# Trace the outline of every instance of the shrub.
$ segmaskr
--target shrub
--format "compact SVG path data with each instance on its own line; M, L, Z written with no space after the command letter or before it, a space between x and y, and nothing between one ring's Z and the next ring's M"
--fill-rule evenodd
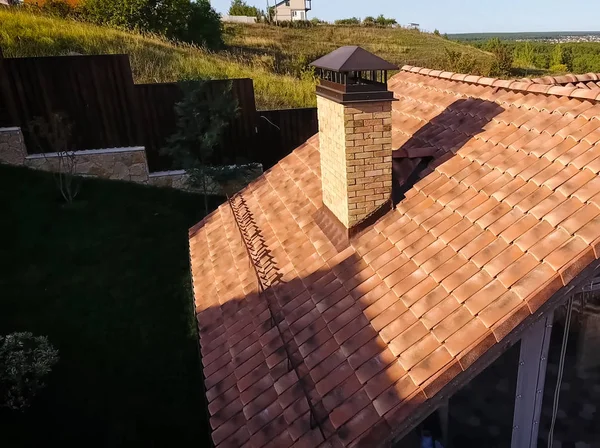
M31 137L40 151L44 154L48 149L57 154L58 164L57 170L54 174L55 181L58 189L61 195L67 204L72 204L79 193L81 185L81 179L76 176L77 157L71 146L72 124L63 113L52 113L48 119L39 116L30 122L28 128L28 132Z
M239 16L256 17L259 19L263 17L264 13L259 9L257 7L248 5L244 0L232 0L228 13L231 16Z
M565 71L573 71L573 66L574 58L572 49L569 47L564 48L562 44L557 44L553 49L550 58L550 63L551 67L565 66L567 67Z
M373 16L368 16L364 18L362 22L363 26L367 26L367 27L371 26L375 26L377 25L376 20Z
M213 9L208 1L204 0L198 0L189 4L189 9L187 22L182 29L175 33L174 37L184 41L198 44L211 49L217 49L223 47L223 27L218 13Z
M513 63L513 53L507 45L501 42L499 38L493 38L488 41L485 46L487 50L494 54L495 59L492 67L491 74L494 76L509 76Z
M24 4L24 6L33 12L40 12L57 17L67 18L68 17L78 17L80 12L78 8L72 3L70 3L64 0L46 0L45 2L39 5L37 4Z
M444 65L448 71L452 71L457 73L466 74L473 73L477 62L473 55L469 54L451 50L446 47L446 60Z
M311 21L305 20L295 20L293 21L281 21L277 22L277 26L281 27L282 28L310 28L316 26L316 24Z
M58 352L48 341L46 337L42 336L35 337L32 333L27 332L23 333L16 333L6 336L0 336L0 406L14 410L23 411L29 407L37 393L45 386L44 379L51 371L53 367L58 361Z
M514 62L523 67L528 68L534 68L535 50L530 42L525 42L524 44L517 46L514 52Z
M387 18L382 14L375 19L375 21L377 25L385 27L390 26L398 24L397 23L396 19L392 18Z
M141 31L158 33L170 38L174 38L216 49L222 45L222 26L219 15L211 6L209 0L198 0L194 2L187 0L84 0L82 11L85 19L100 24Z
M562 64L558 64L550 67L549 70L553 73L557 74L561 73L565 73L568 72L568 68L566 65Z
M334 23L336 25L358 25L362 24L360 19L356 17L351 17L353 18L341 19L335 20Z

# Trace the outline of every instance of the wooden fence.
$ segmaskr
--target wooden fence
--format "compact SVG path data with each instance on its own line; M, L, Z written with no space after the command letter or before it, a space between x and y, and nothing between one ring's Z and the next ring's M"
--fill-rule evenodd
M275 164L282 158L282 154L287 155L317 132L318 128L317 108L302 108L300 109L290 109L262 111L258 112L259 120L259 134L261 137L261 143L265 148L263 155L263 165L269 167Z
M28 150L32 152L46 152L51 148L38 147L28 131L28 124L36 117L42 117L48 120L53 113L60 112L72 125L71 136L74 147L88 149L105 148L140 145L142 137L136 121L137 105L129 60L125 54L105 56L13 58L5 58L3 64L5 81L4 102L13 102L13 110L9 112L12 126L22 126ZM6 98L9 94L13 98Z
M177 117L173 107L183 96L178 84L134 84L128 55L72 56L23 58L3 58L0 51L0 126L21 126L29 152L44 152L52 150L46 141L39 146L28 130L29 124L36 116L48 120L54 113L61 112L72 125L72 144L75 149L91 149L134 146L145 146L151 171L159 171L175 168L169 158L159 154L167 139L175 130ZM316 109L297 109L274 111L257 111L252 79L235 79L209 81L209 94L220 94L225 84L231 82L232 93L238 104L239 113L227 129L223 143L215 153L214 163L261 162L267 169L317 132Z
M170 159L160 153L170 135L174 133L176 129L177 117L173 106L182 99L182 93L178 85L173 83L163 84L141 84L135 86L139 107L139 123L143 131L143 144L146 149L149 165L153 171L169 169L171 165ZM228 164L261 160L260 155L257 151L257 137L256 126L257 114L252 79L236 79L230 81L226 80L209 81L207 89L209 96L221 94L231 81L232 98L237 100L239 110L237 116L229 125L224 135L223 143L215 152L213 163L220 164Z

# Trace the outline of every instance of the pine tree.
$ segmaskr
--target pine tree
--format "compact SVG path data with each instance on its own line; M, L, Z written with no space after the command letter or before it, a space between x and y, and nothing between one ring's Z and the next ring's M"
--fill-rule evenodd
M188 183L192 187L201 191L204 196L205 211L208 215L208 194L220 194L220 184L232 180L245 180L256 167L251 165L218 166L213 164L215 150L222 142L224 134L231 121L236 117L238 110L237 100L232 95L230 82L217 94L209 93L207 81L187 81L179 83L184 95L183 100L175 105L175 110L178 117L176 132L168 139L167 144L162 152L172 157L176 165L185 169L189 177Z

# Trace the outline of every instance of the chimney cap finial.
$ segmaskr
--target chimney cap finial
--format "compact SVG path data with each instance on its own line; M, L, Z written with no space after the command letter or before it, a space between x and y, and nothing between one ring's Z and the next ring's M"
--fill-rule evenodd
M377 71L398 70L399 67L369 52L358 46L345 46L337 49L313 62L309 65L322 69L341 73L345 73L355 71Z

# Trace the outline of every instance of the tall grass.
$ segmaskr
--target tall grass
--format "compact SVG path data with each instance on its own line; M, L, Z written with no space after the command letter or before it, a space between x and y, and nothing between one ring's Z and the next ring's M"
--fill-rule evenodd
M254 80L257 102L260 108L306 107L314 104L314 81L308 77L302 79L274 73L260 63L227 52L213 53L194 46L171 42L159 37L126 32L75 21L37 15L22 11L0 9L0 45L6 57L22 57L79 54L129 54L135 83L170 82L192 78L216 79L249 77Z
M449 69L448 65L447 50L463 55L474 62L472 70L475 74L488 75L492 67L493 57L490 53L428 33L400 28L378 28L347 26L330 26L324 25L305 29L283 28L266 25L247 26L229 23L226 27L226 43L242 54L259 54L273 58L276 68L283 66L283 72L287 69L294 73L306 61L311 61L343 45L358 45L400 66L405 64L438 69Z

